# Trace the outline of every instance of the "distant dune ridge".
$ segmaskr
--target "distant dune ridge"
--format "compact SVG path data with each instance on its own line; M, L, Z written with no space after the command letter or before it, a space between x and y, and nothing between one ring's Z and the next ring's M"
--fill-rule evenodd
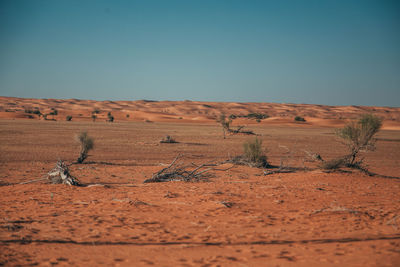
M281 124L330 126L335 127L343 125L347 120L356 118L360 115L366 113L372 113L384 119L383 129L400 129L400 108L392 107L348 106L332 106L309 104L252 103L226 102L172 101L151 101L147 100L127 101L103 101L68 99L37 99L6 97L0 97L0 118L7 119L39 119L38 115L25 112L37 109L44 114L48 114L57 109L57 115L48 115L46 119L65 120L67 116L72 116L72 121L92 121L92 113L95 109L100 110L95 121L106 121L109 111L114 117L116 122L127 121L170 122L214 123L219 114L224 113L228 116L232 114L238 116L244 116L252 113L267 114L268 118L258 122L254 119L241 117L236 119L237 123L254 124ZM306 119L305 123L294 122L294 116L300 116Z

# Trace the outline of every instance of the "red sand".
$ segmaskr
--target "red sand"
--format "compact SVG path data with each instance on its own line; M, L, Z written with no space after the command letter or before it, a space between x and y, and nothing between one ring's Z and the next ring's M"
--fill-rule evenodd
M184 154L186 163L218 162L242 153L242 143L252 137L241 135L229 136L224 141L221 129L210 117L219 115L218 110L225 110L227 114L267 113L274 117L258 122L244 118L239 124L247 124L249 129L257 133L267 151L268 159L272 164L314 168L316 164L305 161L305 150L317 152L327 159L343 154L346 148L334 139L333 128L344 124L344 118L354 118L361 113L374 112L385 119L385 129L378 133L377 150L365 155L369 170L387 176L400 176L400 152L399 109L370 107L331 107L308 105L181 102L104 102L69 100L45 100L1 98L0 106L0 155L0 192L1 196L0 225L0 263L7 266L30 265L181 266L314 266L398 266L400 262L400 180L367 176L357 171L342 173L325 173L319 170L264 176L262 170L238 165L228 170L212 171L209 181L196 183L174 182L146 184L142 182L171 161L179 153ZM19 183L40 178L52 168L59 157L70 163L77 159L79 148L74 139L74 134L86 129L95 140L95 149L91 152L86 164L71 166L71 173L86 184L100 183L107 186L86 187L82 188L47 184L43 181L24 185ZM23 110L36 107L47 113L52 106L58 110L57 121L27 119ZM159 140L168 133L181 143L175 144L160 144ZM102 110L95 124L89 120L94 106ZM307 123L293 123L294 115L306 116ZM117 120L113 123L104 122L110 110ZM74 121L64 122L66 114L72 114ZM233 167L227 163L219 169ZM16 112L4 112L12 107Z

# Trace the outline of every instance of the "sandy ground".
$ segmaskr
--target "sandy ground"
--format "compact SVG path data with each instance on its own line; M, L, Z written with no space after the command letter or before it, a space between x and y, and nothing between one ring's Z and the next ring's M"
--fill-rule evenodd
M123 266L234 266L400 266L400 180L368 176L357 171L329 173L316 169L315 163L307 162L304 150L317 152L327 159L344 154L346 148L334 138L334 126L343 124L344 120L309 116L306 123L295 123L278 115L258 123L251 120L243 120L250 130L254 131L267 150L268 160L275 165L283 164L296 167L309 167L310 171L299 171L295 173L264 175L261 169L225 164L210 172L211 176L206 182L175 182L143 184L144 180L173 160L177 154L183 154L185 163L219 162L242 153L242 143L255 136L235 135L223 140L221 128L212 120L204 116L187 115L190 119L163 120L155 110L142 111L143 118L130 116L109 124L99 119L92 123L89 116L95 105L106 111L104 102L93 102L87 108L87 119L64 121L67 102L80 103L76 100L57 100L59 113L53 121L26 119L24 111L4 112L10 107L0 106L0 135L0 265ZM387 128L378 133L377 150L364 155L365 161L373 172L388 176L400 176L400 131L396 130L398 109L374 108L383 112ZM85 129L95 140L95 148L85 164L70 166L71 173L85 184L102 184L106 186L80 187L48 184L44 181L28 184L18 184L43 177L54 165L59 158L71 163L78 157L79 147L73 136ZM20 102L40 102L51 108L55 100L37 100L13 99L15 110L23 108ZM160 144L159 140L167 134L173 136L179 144ZM68 111L83 114L83 109L70 103ZM222 103L227 106L240 105L235 103ZM154 104L156 109L159 102L142 102ZM129 112L122 107L118 112ZM181 116L181 109L174 112ZM340 110L345 107L329 107ZM112 114L117 114L116 105Z

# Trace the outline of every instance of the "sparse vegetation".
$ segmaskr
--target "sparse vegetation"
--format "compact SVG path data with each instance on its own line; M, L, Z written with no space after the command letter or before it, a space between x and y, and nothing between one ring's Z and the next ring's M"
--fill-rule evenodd
M97 117L95 114L92 114L91 117L93 122L95 122L95 121Z
M232 121L232 119L228 119L224 113L221 113L218 119L217 120L221 125L222 127L224 140L226 137L226 131L230 132L229 131L230 129L230 125Z
M249 163L256 167L265 167L268 165L267 161L267 157L266 157L262 148L262 140L255 138L254 140L245 142L243 145L244 151L244 157L247 161Z
M101 111L97 108L95 108L92 112L92 114L99 114L100 112Z
M163 182L174 181L197 182L205 180L210 176L208 172L214 169L213 167L219 166L221 164L205 164L197 165L193 163L186 165L178 162L181 157L179 154L168 166L153 174L151 178L145 180L144 183L150 183Z
M92 149L94 148L94 142L93 138L88 135L87 132L82 132L78 135L77 136L77 140L80 144L80 154L77 160L77 163L81 164L88 156L88 152Z
M167 135L159 142L162 143L178 143L176 140L169 135Z
M71 115L67 115L69 116L66 116L66 121L71 121L72 120L72 116Z
M382 125L382 120L378 117L374 115L370 114L365 114L357 121L353 121L349 123L343 128L336 131L336 134L347 147L350 153L344 157L346 164L350 167L360 167L363 159L358 159L359 153L365 151L371 151L375 149L375 142L374 135L378 132Z
M253 139L255 140L250 140L248 141L243 144L244 154L240 155L228 160L227 162L228 162L239 165L247 165L251 167L264 168L266 168L270 166L268 162L267 163L267 158L262 147L262 141L257 138Z
M30 109L25 109L25 111L24 109L25 113L30 114L35 114L39 116L39 118L42 114L39 109L32 109L34 110Z
M306 122L305 118L300 116L296 116L294 119L294 121L299 122Z
M260 121L269 117L267 114L257 113L250 113L247 115L243 117L246 117L251 119L255 119Z
M58 115L58 110L54 108L51 108L51 113L50 111L49 115Z
M107 117L108 117L107 122L113 122L114 120L114 116L110 113L112 112L108 112Z
M226 138L226 132L230 133L231 134L245 134L252 135L255 133L252 131L245 131L241 130L246 126L237 126L237 129L231 129L230 126L232 122L232 115L227 118L225 114L222 113L217 120L221 125L222 127L224 139Z

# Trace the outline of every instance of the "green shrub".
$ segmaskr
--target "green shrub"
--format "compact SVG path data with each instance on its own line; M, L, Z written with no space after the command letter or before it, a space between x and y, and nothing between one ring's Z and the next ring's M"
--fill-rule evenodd
M66 121L71 121L72 120L72 116L71 115L67 115L69 116L66 116Z
M114 116L110 113L112 112L108 112L107 117L108 115L108 120L106 121L110 122L113 122L114 120Z
M342 140L344 144L348 147L349 153L346 157L347 159L347 164L351 166L359 165L362 162L358 161L357 163L357 157L359 152L371 150L375 150L375 142L374 135L378 132L382 125L382 120L378 117L374 115L370 114L363 114L358 121L353 121L349 123L343 128L336 131L336 135Z
M270 117L266 114L258 113L249 113L249 114L245 116L245 117L258 120L262 120L267 118Z
M305 122L306 121L304 117L298 116L297 115L294 119L295 121L300 122Z
M58 110L57 110L54 108L50 109L53 110L48 114L51 115L58 115Z

